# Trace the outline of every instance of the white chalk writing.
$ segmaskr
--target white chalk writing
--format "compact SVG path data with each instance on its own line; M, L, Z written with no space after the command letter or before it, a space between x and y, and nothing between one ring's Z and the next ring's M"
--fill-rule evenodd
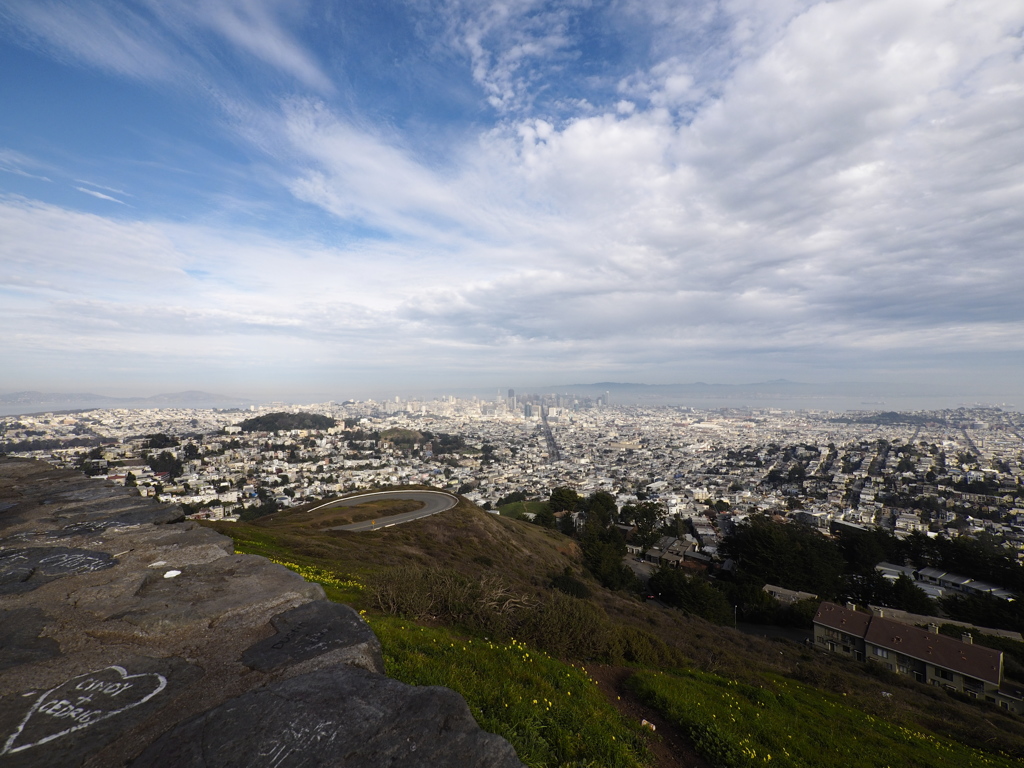
M289 758L297 753L300 757L312 750L319 752L334 740L337 734L337 724L330 721L323 721L314 725L304 725L292 724L281 731L271 735L270 740L262 745L253 765L264 766L268 768L281 768Z
M164 676L154 673L129 674L122 666L113 666L75 677L41 694L0 750L0 755L20 752L83 729L145 703L165 689L167 681Z
M111 561L90 555L61 553L44 557L39 560L40 564L75 572L89 572L103 569L112 566Z

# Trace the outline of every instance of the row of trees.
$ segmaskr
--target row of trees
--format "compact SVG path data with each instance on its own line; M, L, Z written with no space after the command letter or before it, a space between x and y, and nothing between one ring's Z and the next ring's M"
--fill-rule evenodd
M585 498L578 495L573 489L558 486L552 492L546 505L536 514L534 522L551 528L559 527L564 533L577 539L580 545L585 567L604 587L611 589L636 589L639 585L631 570L623 564L626 548L624 536L615 525L618 519L618 510L614 497L606 492L598 491ZM578 527L573 524L572 513L583 513L584 523ZM560 524L556 514L562 514Z
M723 624L735 620L734 606L744 619L785 624L808 625L817 602L783 607L760 589L767 583L816 594L819 598L877 604L929 615L942 611L955 619L1024 631L1024 604L985 597L958 596L947 598L938 605L927 597L911 577L904 576L894 581L882 577L874 568L881 561L920 567L932 566L986 580L1024 593L1024 570L998 540L990 536L932 539L918 532L902 540L881 529L839 528L832 539L805 525L777 523L762 515L751 517L723 540L721 553L735 562L734 571L720 574L716 581L664 568L652 577L649 586L664 602ZM626 554L625 538L616 523L635 526L632 540L646 550L662 536L660 507L656 502L643 501L618 509L611 494L599 491L584 498L568 487L555 488L534 522L561 530L579 541L585 567L603 586L613 589L638 588L639 582L623 561ZM572 524L573 512L584 512L580 526Z
M724 540L722 552L736 561L736 569L731 578L738 587L758 586L766 583L811 592L825 598L883 605L932 616L940 612L955 619L992 627L1024 632L1024 603L989 596L953 595L936 602L928 598L910 577L902 576L894 582L883 578L874 568L881 561L910 565L916 569L929 566L988 581L1024 594L1024 569L997 538L987 535L935 540L917 532L902 540L883 530L838 528L834 540L801 525L776 523L760 515L750 519Z
M654 544L664 532L661 528L663 508L656 502L647 500L617 508L614 497L605 492L597 492L583 499L569 488L555 488L548 503L553 521L555 512L584 512L584 522L578 527L563 524L563 530L579 540L585 567L604 587L612 589L639 589L640 582L623 560L627 552L624 536L615 523L634 526L632 541L645 550ZM678 569L661 568L649 580L647 591L655 594L666 604L719 624L732 624L736 619L735 605L746 619L783 624L808 625L817 605L802 605L795 609L783 607L760 589L761 584L749 585L727 582L712 583L703 574L690 574ZM561 520L572 520L567 513Z

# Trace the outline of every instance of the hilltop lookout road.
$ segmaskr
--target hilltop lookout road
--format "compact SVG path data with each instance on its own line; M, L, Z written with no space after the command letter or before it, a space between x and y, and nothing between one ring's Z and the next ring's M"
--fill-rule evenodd
M420 509L413 511L372 520L334 527L329 530L349 531L353 532L377 530L429 516L451 509L458 503L458 499L450 494L438 491L385 491L362 494L328 502L313 509L322 509L334 507L355 506L369 501L390 500L409 500L421 502L425 505Z

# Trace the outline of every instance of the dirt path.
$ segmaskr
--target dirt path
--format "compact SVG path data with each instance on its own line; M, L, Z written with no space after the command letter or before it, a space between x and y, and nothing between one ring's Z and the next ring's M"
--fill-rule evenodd
M602 693L623 715L637 722L645 720L654 725L656 729L650 744L655 768L712 768L694 750L692 742L686 734L655 711L640 701L624 684L634 671L629 668L600 665L588 665L586 671L596 681Z

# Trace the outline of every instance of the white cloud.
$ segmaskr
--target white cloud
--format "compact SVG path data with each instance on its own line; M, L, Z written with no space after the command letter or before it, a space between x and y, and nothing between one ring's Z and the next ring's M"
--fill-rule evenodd
M472 77L483 89L489 104L500 112L512 112L521 110L528 105L534 85L545 76L555 60L569 52L573 44L569 27L574 15L589 4L577 2L553 4L538 0L471 0L467 2L452 1L441 3L437 10L447 20L452 45L470 56Z
M290 367L309 359L333 371L345 362L375 360L382 370L444 369L656 372L661 381L685 375L689 364L773 366L775 376L797 362L837 374L937 355L1019 351L1023 337L1024 235L1024 87L1023 10L1009 3L924 0L770 4L734 1L697 7L655 2L625 9L635 18L661 19L651 64L627 75L606 105L578 104L576 116L557 120L529 108L553 61L572 49L571 5L555 9L520 0L449 7L451 31L470 54L474 77L505 119L439 160L418 150L415 136L362 119L328 100L286 99L279 113L252 108L241 133L276 163L265 176L280 180L302 206L314 205L354 233L347 248L167 222L118 222L9 198L0 209L3 287L14 298L0 313L21 353L48 342L56 354L114 346L145 356L153 338L174 359L254 356ZM312 88L329 90L314 59L290 36L282 7L234 3L191 9L194 18ZM689 22L723 42L718 54L695 49Z
M89 181L82 179L75 179L76 183L84 184L91 188L102 189L119 195L132 197L132 195L124 190L119 188L111 187Z
M113 11L104 3L84 0L71 4L51 1L47 2L13 2L4 9L6 15L18 28L26 43L32 42L61 58L77 61L127 77L160 80L168 80L180 71L173 52L159 29L133 8L122 6Z
M183 39L188 36L190 26L211 28L229 42L271 66L291 75L307 86L319 92L330 92L334 87L312 55L287 28L287 21L297 19L304 9L305 3L283 2L279 0L203 0L179 3L172 6L154 2L150 5L172 29L176 29Z
M0 171L12 174L43 181L49 182L52 180L45 176L25 170L26 168L39 169L44 166L34 159L14 150L6 148L0 148Z
M82 187L75 187L76 190L99 199L114 202L123 205L127 205L126 203L109 195L90 189Z
M277 0L215 0L169 3L158 0L140 0L134 3L111 3L98 0L78 0L71 2L48 0L41 2L12 2L1 12L16 28L20 42L41 47L58 58L82 63L129 78L185 84L223 99L224 85L214 85L214 78L224 81L229 73L215 62L222 52L203 33L209 30L241 50L319 92L331 92L332 84L313 57L287 28L288 21L295 21L297 6Z
M1022 186L1015 181L1024 131L1018 59L1020 44L1010 16L971 23L952 5L837 2L755 27L771 30L772 42L736 66L719 97L704 101L688 123L675 118L692 86L675 59L654 66L647 75L646 104L554 124L530 117L491 134L454 169L432 170L408 150L351 127L324 107L303 107L288 114L290 138L313 166L292 184L297 195L338 215L409 236L450 279L443 295L409 295L398 308L399 317L430 328L434 344L476 344L499 355L596 360L683 359L696 353L729 355L811 350L836 361L869 350L911 349L926 340L941 349L999 348L1024 321L1017 297L1024 273L1019 255Z

